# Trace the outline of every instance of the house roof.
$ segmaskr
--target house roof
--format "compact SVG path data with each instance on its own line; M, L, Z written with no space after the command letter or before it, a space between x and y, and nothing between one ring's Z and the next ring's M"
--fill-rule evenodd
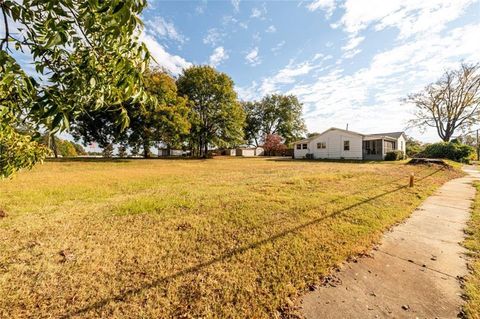
M366 135L365 137L369 139L376 138L388 137L390 138L397 139L405 133L403 132L392 132L390 133L379 133Z
M293 144L307 143L332 130L342 131L343 132L351 134L356 135L362 136L364 139L368 139L368 140L385 138L390 139L397 139L401 136L404 135L404 132L397 132L383 133L367 134L367 135L352 131L333 127L332 127L327 130L323 132L320 134L312 136L308 138L297 141L296 140Z
M294 144L307 143L316 137L320 135L315 135L313 136L308 138L293 142Z
M364 136L363 134L356 132L348 130L341 129L333 127L332 127L319 134L311 136L311 137L297 141L296 140L293 144L307 143L332 130L336 130L351 134L355 135Z

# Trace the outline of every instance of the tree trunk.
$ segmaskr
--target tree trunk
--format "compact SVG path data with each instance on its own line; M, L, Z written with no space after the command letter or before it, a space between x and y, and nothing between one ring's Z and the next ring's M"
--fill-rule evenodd
M171 148L170 144L167 144L166 151L167 149L167 154L170 155L171 153Z
M150 146L149 146L150 144L148 140L144 140L143 147L144 154L144 158L149 158L150 154L149 150Z
M54 157L57 158L58 158L58 151L55 138L55 135L50 135L51 141L51 147L54 153Z
M203 157L206 158L208 157L208 144L205 140L204 143L204 153Z

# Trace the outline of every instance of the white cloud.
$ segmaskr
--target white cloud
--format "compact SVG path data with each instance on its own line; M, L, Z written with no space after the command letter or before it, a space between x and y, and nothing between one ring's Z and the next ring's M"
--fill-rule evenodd
M223 62L229 58L229 56L225 49L221 46L216 48L215 49L209 59L211 65L215 67Z
M357 55L357 54L361 53L361 50L359 49L354 49L349 51L348 51L343 54L342 57L346 59L350 59Z
M177 31L173 23L165 20L163 17L158 16L151 20L147 20L145 24L149 31L155 35L162 38L167 38L178 42L183 44L187 39L187 38Z
M274 25L270 25L266 30L267 33L275 33L276 31L276 27Z
M203 42L204 44L208 44L212 46L214 46L221 42L224 35L225 34L219 31L219 30L215 28L212 28L208 30L207 35L203 38Z
M273 47L271 49L272 52L276 55L283 47L286 43L286 41L282 40L282 41L278 43Z
M303 76L308 74L314 69L320 67L320 65L313 65L313 63L309 61L301 63L295 64L291 61L286 67L282 69L274 76L263 79L259 89L261 94L264 95L277 92L279 91L279 86L281 85L294 83L297 77ZM315 56L314 60L317 58Z
M331 58L331 56L326 56L319 53L314 56L311 60L299 63L295 63L292 59L288 65L272 76L263 78L260 84L253 80L252 85L245 87L238 88L239 95L242 99L249 100L260 98L265 95L285 91L286 87L293 84L298 85L297 80L303 76L310 74L315 70L321 70L323 62Z
M262 14L262 12L257 8L253 8L252 10L251 17L254 18L260 18Z
M362 36L358 36L356 37L350 37L348 43L344 46L342 48L343 51L349 51L354 49L366 38Z
M199 15L202 15L204 13L208 3L207 4L207 0L201 0L203 1L199 1L198 4L195 9L195 13Z
M310 2L307 6L308 10L312 11L316 11L318 9L324 10L326 13L326 17L329 18L333 13L336 7L336 5L335 0L317 0Z
M256 81L252 81L251 85L247 87L240 87L236 86L235 89L238 94L238 95L241 100L248 101L253 100L258 98L257 89L258 85Z
M235 12L239 12L240 8L240 0L231 0L232 5L234 8L234 10Z
M345 13L337 25L342 26L347 32L356 33L371 26L377 31L392 27L399 29L399 38L405 38L422 33L434 33L443 30L448 22L455 20L464 12L466 8L478 0L430 0L426 1L408 0L391 0L387 1L381 0L347 0L344 5Z
M184 68L190 67L192 64L181 57L177 55L173 55L169 53L164 49L162 45L157 42L154 37L148 34L144 33L140 36L140 41L144 42L159 66L163 67L173 74L176 75L180 74Z
M252 9L250 17L253 18L257 18L263 20L265 20L265 17L267 13L267 10L265 4L260 8L256 7L255 7Z
M362 36L351 36L348 41L347 44L342 47L342 51L344 51L344 53L343 57L346 58L351 58L361 52L361 50L357 48L363 41L366 38Z
M245 59L248 65L255 66L260 64L261 62L261 60L259 56L259 51L258 47L256 47L254 48L246 54Z
M339 66L324 75L319 77L312 83L294 85L287 93L297 94L307 108L306 117L310 130L318 130L332 126L344 127L345 123L350 123L351 129L367 132L389 130L402 130L406 126L406 122L411 116L412 106L402 104L401 99L409 93L416 92L424 86L434 81L447 69L455 68L459 66L460 61L474 62L480 60L480 53L476 39L480 33L480 24L473 24L451 30L444 35L437 34L420 37L379 53L374 56L369 66L348 74ZM430 141L435 140L435 132L431 132L422 138Z

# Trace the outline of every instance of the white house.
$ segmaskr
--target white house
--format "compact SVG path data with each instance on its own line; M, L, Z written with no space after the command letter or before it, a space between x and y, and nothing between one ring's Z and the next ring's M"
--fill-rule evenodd
M331 128L322 133L294 143L294 158L299 159L303 158L324 159L342 159L365 160L383 160L387 152L394 150L401 150L405 153L405 148L406 138L403 132L384 133L367 135L351 131L335 128Z

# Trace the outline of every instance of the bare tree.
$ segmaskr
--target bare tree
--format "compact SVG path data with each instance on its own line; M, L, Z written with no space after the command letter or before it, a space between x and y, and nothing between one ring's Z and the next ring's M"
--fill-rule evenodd
M425 129L428 127L435 127L439 136L443 141L448 142L456 130L464 131L480 121L480 64L468 64L462 63L461 68L457 70L446 71L442 77L435 83L430 84L422 91L418 93L409 95L405 101L412 103L416 106L415 118L410 121L410 126Z

